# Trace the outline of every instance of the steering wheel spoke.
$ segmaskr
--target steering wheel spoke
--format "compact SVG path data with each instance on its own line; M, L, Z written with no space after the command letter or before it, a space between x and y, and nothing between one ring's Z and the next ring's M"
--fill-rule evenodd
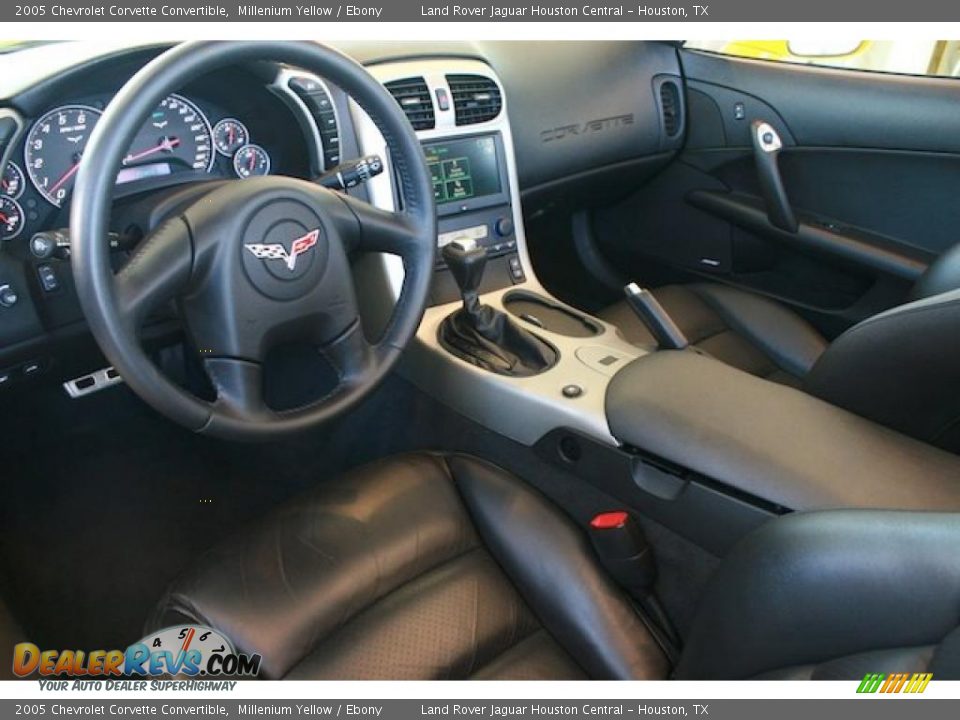
M331 341L320 345L318 349L336 370L340 377L340 383L342 387L347 388L361 384L370 378L377 368L378 347L369 343L363 332L361 324L358 320L343 333Z
M125 319L135 328L139 326L150 312L171 299L186 287L190 277L192 266L192 253L189 229L181 217L174 217L165 221L138 245L130 259L116 275L114 283L118 309Z
M424 248L419 238L422 234L410 217L404 213L387 211L345 195L344 200L359 225L359 231L357 235L357 249L362 252L380 252L399 256L411 262L424 251L432 253L433 247Z
M265 403L263 385L263 368L261 364L253 361L230 358L206 358L204 362L204 368L216 391L215 409L223 411L239 420L254 421L267 419L271 414Z

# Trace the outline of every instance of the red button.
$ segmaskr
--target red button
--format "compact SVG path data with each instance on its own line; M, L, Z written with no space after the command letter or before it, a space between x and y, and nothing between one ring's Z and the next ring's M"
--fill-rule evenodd
M623 511L612 511L598 514L590 522L591 527L595 529L615 529L624 527L629 517L627 512Z

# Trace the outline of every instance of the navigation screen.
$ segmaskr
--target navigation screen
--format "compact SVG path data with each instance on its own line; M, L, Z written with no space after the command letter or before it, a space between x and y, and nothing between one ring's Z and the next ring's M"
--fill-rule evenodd
M432 176L435 201L439 204L463 201L487 195L497 194L502 190L497 155L497 147L493 136L479 137L425 144L424 149L428 166Z

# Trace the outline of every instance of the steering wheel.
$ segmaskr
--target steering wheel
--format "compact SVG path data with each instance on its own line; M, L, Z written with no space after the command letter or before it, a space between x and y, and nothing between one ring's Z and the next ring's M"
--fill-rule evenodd
M369 394L385 377L416 333L427 302L435 257L436 218L431 180L415 133L395 100L360 64L332 49L312 43L272 42L197 42L180 45L157 57L131 78L107 107L90 138L76 182L71 211L72 266L81 305L99 347L134 392L159 412L195 432L236 440L268 439L316 426L343 413ZM304 180L274 176L199 185L199 197L164 220L141 241L124 267L114 274L111 266L108 230L114 185L121 161L141 125L165 96L202 74L231 64L269 60L296 66L330 80L345 91L373 119L386 141L404 199L402 212L388 212ZM329 395L305 407L284 411L268 409L263 394L263 363L269 349L291 340L311 343L336 368L340 382ZM203 400L170 381L151 361L139 342L139 331L148 313L175 298L184 324L216 392L214 401ZM380 338L371 343L363 332L348 259L356 252L384 252L402 257L405 275L396 307Z

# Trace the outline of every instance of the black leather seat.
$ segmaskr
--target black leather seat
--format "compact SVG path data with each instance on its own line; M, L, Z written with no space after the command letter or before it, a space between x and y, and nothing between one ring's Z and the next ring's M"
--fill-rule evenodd
M583 532L544 497L504 471L467 457L418 454L381 461L314 490L201 558L172 586L148 624L147 631L187 622L210 625L228 634L241 651L263 654L263 677L309 679L662 679L672 674L668 660L627 598L602 571ZM932 670L940 677L960 677L960 646L956 610L960 603L960 565L953 550L960 536L956 515L836 512L791 517L769 523L728 558L708 593L673 675L680 678L821 677L860 679L865 672Z
M953 452L960 452L960 317L960 244L933 263L912 288L909 302L862 321L829 343L803 318L775 301L734 288L710 283L666 286L651 291L698 351L754 375L801 389L826 401L928 443ZM602 311L599 317L618 327L625 339L640 346L655 346L655 341L624 300Z
M822 335L806 321L780 304L761 296L719 284L702 283L698 284L665 286L651 291L694 347L719 360L751 374L797 388L828 345ZM655 347L657 342L626 302L622 301L598 313L602 319L617 327L626 340L640 346Z
M960 617L960 563L954 550L960 537L960 515L948 513L843 510L793 514L769 523L744 540L725 558L701 602L674 677L686 679L780 679L861 680L866 673L931 672L940 680L960 679Z
M153 630L188 621L210 625L225 632L240 648L263 655L263 674L270 678L313 679L386 678L391 679L664 678L668 671L668 662L621 591L598 567L587 539L556 507L508 474L474 459L421 454L386 460L355 471L276 511L261 524L206 555L174 585L149 625Z

